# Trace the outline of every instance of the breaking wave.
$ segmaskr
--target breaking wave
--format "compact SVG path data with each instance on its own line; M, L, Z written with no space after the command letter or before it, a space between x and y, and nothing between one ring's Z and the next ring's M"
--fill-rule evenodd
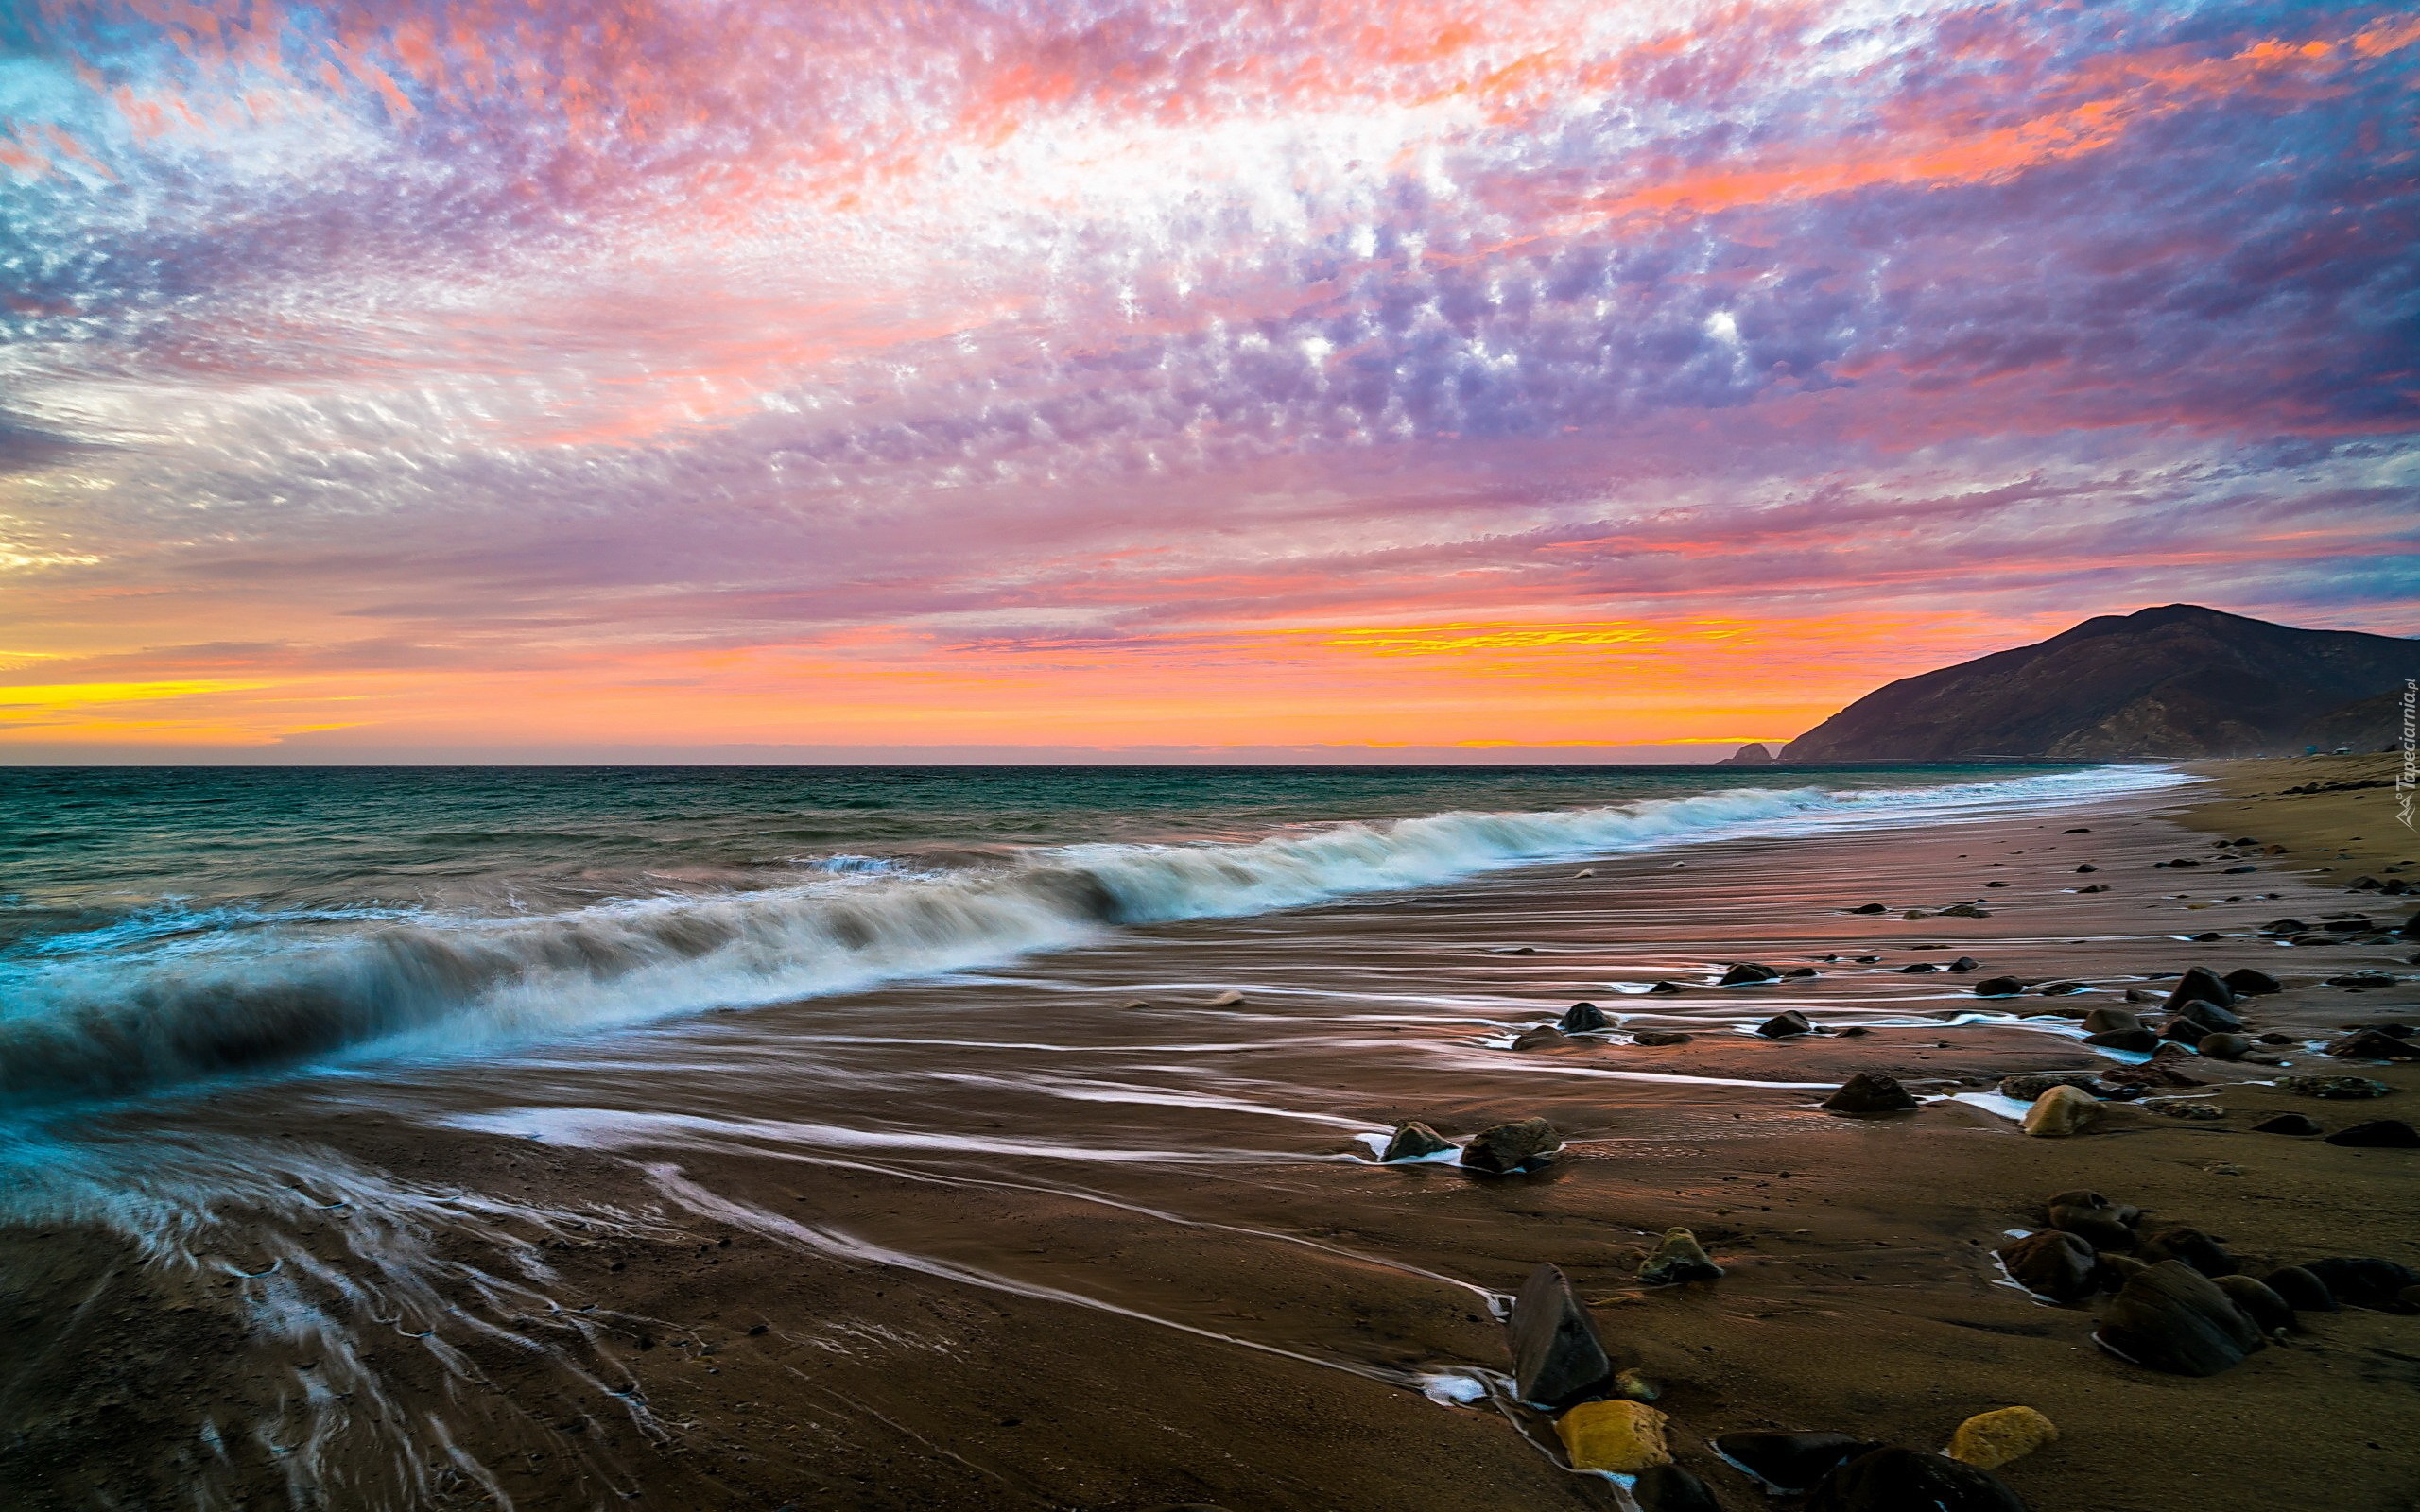
M111 1096L344 1054L452 1052L719 1007L759 1005L1002 961L1023 954L1077 945L1122 924L1255 914L1357 893L1421 886L1522 863L1642 850L1741 835L1804 833L1855 824L1931 820L2095 798L2187 780L2157 769L2108 768L1914 790L1736 789L1610 806L1531 813L1456 813L1289 831L1243 844L1090 845L1029 850L1006 864L919 874L862 858L807 884L736 893L663 896L506 918L372 910L243 917L243 926L164 931L157 917L20 954L0 966L0 1108Z

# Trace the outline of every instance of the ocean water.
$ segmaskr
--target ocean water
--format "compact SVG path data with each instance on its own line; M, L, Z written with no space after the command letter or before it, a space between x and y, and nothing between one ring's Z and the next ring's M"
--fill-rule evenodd
M1709 840L1928 820L2103 796L2183 780L2157 767L1956 766L1772 770L1693 767L0 769L0 1111L174 1089L303 1063L475 1052L700 1012L796 1001L1098 942L1128 925L1270 913L1548 860L1684 847Z

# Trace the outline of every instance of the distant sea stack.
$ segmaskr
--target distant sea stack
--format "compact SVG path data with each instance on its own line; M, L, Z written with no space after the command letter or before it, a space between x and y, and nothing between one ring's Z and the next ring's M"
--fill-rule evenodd
M1784 762L2011 759L2153 760L2293 753L2309 745L2376 749L2394 742L2405 679L2420 677L2420 641L2360 633L2294 628L2190 605L2169 605L2122 616L2096 616L2047 641L1893 682L1857 701L1783 748Z
M1735 754L1716 764L1725 765L1772 765L1776 759L1771 747L1763 743L1750 743L1740 747Z

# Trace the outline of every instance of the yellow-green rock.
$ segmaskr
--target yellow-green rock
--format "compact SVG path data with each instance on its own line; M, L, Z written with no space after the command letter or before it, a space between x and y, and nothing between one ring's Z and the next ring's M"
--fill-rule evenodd
M2028 1406L2012 1406L1978 1415L1962 1422L1955 1432L1947 1452L1950 1457L1983 1469L1995 1469L2058 1439L2058 1430L2046 1416Z
M2033 1103L2021 1122L2025 1134L2046 1138L2070 1137L2089 1131L2102 1123L2102 1105L2086 1092L2068 1084L2051 1088Z
M1666 1436L1667 1415L1635 1400L1607 1400L1583 1403L1571 1409L1557 1421L1556 1428L1575 1469L1632 1473L1672 1462Z

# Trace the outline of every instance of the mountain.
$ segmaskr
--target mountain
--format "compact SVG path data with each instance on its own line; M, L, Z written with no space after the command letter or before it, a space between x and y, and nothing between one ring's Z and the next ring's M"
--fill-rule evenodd
M1715 765L1769 765L1776 761L1772 749L1766 743L1750 743L1740 747L1733 756L1724 759Z
M2398 701L2407 679L2420 678L2420 641L2350 632L2295 628L2190 605L2169 605L2127 615L2091 618L2051 639L1893 682L1859 699L1783 748L1782 761L1923 761L2004 757L2064 760L2169 759L2294 752L2308 744L2341 745L2340 730L2370 731L2377 710Z

